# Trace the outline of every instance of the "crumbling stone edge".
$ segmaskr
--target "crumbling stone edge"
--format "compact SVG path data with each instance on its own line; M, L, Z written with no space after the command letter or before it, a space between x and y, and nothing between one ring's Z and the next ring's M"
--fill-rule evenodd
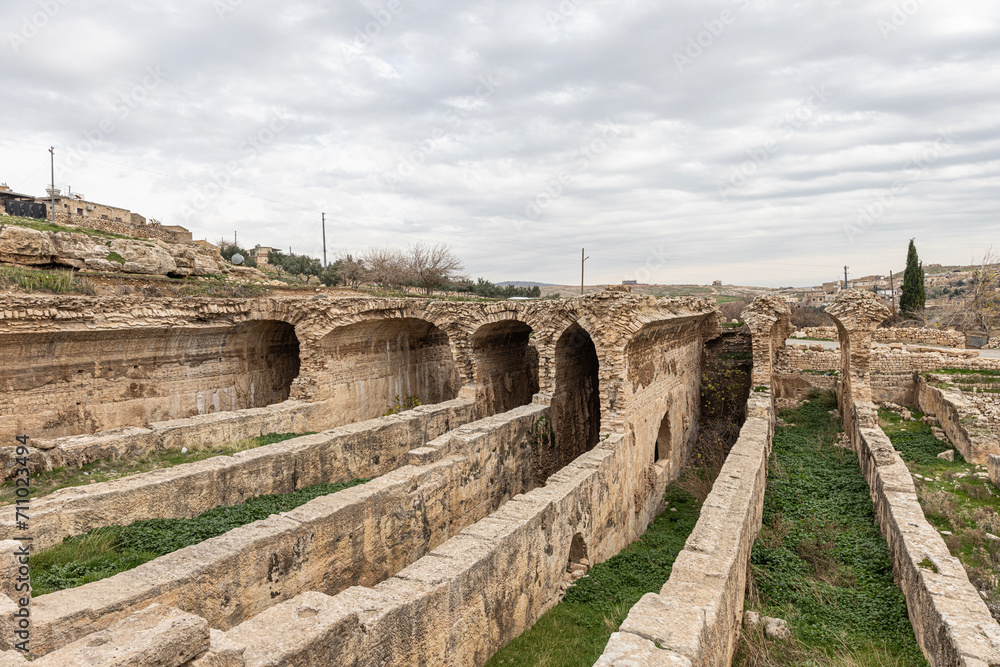
M970 581L960 561L951 555L942 537L926 519L918 500L912 477L897 451L880 427L867 428L856 426L850 434L863 473L868 483L877 518L889 546L897 583L906 598L909 617L922 652L931 664L941 666L994 667L1000 664L1000 627ZM856 415L877 413L874 404L861 402L852 404L851 411ZM855 419L854 424L867 420Z
M631 610L619 632L613 634L595 667L638 665L730 665L741 625L750 551L760 529L766 483L768 458L770 454L775 422L770 391L754 391L747 402L747 417L739 436L702 508L698 522L673 566L671 576L658 593L645 594Z

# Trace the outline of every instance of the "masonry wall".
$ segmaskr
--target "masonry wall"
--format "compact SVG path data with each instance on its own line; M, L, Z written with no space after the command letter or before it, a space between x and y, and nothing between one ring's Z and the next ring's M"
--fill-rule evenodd
M880 343L886 343L897 342L959 348L965 348L965 335L960 331L913 327L881 327L874 330L874 341ZM838 340L836 327L828 326L826 327L806 327L799 330L804 337L832 340ZM793 334L792 339L797 338Z
M626 430L635 441L634 455L629 465L630 474L635 475L637 525L644 527L653 517L655 506L647 506L644 499L662 496L666 482L676 479L686 464L698 432L703 345L700 321L661 321L647 324L635 333L625 351L626 369L625 393L629 401L625 417Z
M69 536L82 534L99 527L128 524L145 519L193 517L214 507L237 504L255 496L288 493L313 484L379 477L408 463L410 451L472 420L473 404L467 400L456 400L432 406L422 406L412 410L254 449L105 482L55 491L31 502L31 534L35 552L54 546ZM0 539L16 539L20 535L12 514L0 517Z
M476 401L480 415L485 416L500 413L531 402L533 395L539 391L539 357L537 349L530 342L531 327L515 320L506 320L483 325L472 336L473 379L476 389Z
M124 209L78 200L57 198L55 220L57 224L70 225L88 229L93 229L137 238L156 239L171 243L186 243L192 240L191 232L180 226L164 226L157 224L146 224L145 218ZM51 207L50 201L44 200L47 210Z
M288 399L292 381L299 373L299 343L291 324L265 319L226 326L78 330L0 334L0 356L5 370L0 379L0 438L9 441L18 433L39 439L87 433L197 415L273 404Z
M205 618L212 627L226 629L306 590L335 594L353 585L373 586L403 569L467 526L491 514L513 496L533 488L530 461L533 424L549 411L545 405L530 405L461 427L411 452L413 462L364 484L311 501L295 509L239 528L100 581L40 596L32 601L32 646L37 655L46 653L119 620L150 603L166 604ZM10 618L0 618L0 642L8 642Z
M871 349L871 388L875 402L889 402L908 405L917 405L917 386L914 374L941 368L996 369L997 360L977 357L978 352L972 350L926 351L914 352L909 350L877 347ZM820 351L786 348L779 353L775 381L777 399L801 399L813 388L830 389L835 386L840 369L841 359L839 350L826 350Z
M447 334L430 322L415 318L388 318L368 320L336 328L319 342L323 357L318 375L320 387L314 398L328 405L338 423L347 423L377 417L412 397L425 404L453 399L457 396L460 380Z
M941 535L926 519L919 503L911 475L886 435L877 428L853 428L852 441L858 451L861 468L868 482L879 523L889 545L897 582L906 599L909 616L919 645L931 664L976 667L1000 664L1000 627L970 581L959 560L951 555ZM874 406L854 404L853 410L874 410Z
M730 664L739 634L750 552L760 528L774 420L770 392L755 392L747 402L748 417L702 509L699 520L673 565L670 577L658 593L646 594L633 606L618 632L613 634L596 665L602 667L655 664L669 665L726 666Z
M985 410L986 406L976 400L980 397L962 392L943 390L933 386L924 377L919 377L916 382L916 399L913 403L923 412L934 415L939 421L949 440L968 463L985 465L990 455L1000 455L1000 422L995 414L991 415Z
M371 588L353 587L333 597L310 592L276 606L225 633L228 640L245 649L246 667L339 662L355 665L483 665L496 650L531 626L557 599L574 539L584 544L589 558L599 562L615 554L636 536L623 518L631 514L631 493L624 473L633 443L624 434L615 434L548 479L546 485L514 498L491 515L469 527L393 577Z

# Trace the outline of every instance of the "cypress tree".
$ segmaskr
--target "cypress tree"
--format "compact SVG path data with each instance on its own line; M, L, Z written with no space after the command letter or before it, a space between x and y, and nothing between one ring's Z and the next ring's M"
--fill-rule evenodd
M922 264L919 260L913 239L909 243L906 266L903 278L902 293L900 299L900 309L904 314L913 315L924 309L925 301L924 274Z

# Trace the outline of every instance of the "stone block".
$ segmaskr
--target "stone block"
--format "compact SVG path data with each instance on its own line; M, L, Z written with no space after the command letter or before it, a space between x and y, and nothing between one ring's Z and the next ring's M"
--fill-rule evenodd
M88 667L111 664L123 667L179 667L207 652L210 646L209 626L204 619L168 606L155 604L134 613L105 629L88 635L57 650L34 660L31 664L40 667Z

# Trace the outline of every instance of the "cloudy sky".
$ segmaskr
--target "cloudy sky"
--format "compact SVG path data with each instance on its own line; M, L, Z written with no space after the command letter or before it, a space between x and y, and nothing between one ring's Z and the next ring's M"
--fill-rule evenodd
M263 2L256 0L125 2L36 0L1 3L0 179L19 191L42 194L49 181L48 145L56 146L56 184L98 202L119 205L214 241L237 231L242 245L269 245L320 256L320 211L326 211L329 256L378 244L449 242L462 257L472 278L578 282L581 248L586 247L588 283L637 279L641 282L803 285L836 278L848 263L851 277L902 267L911 236L926 263L966 263L1000 240L1000 4L994 1L746 0L550 0Z

